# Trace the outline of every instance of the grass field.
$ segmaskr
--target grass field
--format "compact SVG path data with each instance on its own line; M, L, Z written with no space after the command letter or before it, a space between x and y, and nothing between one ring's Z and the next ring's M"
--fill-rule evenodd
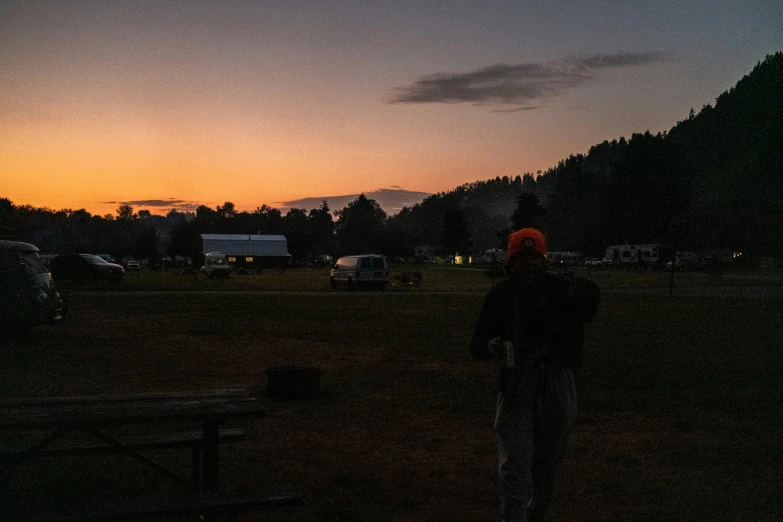
M260 273L251 272L241 275L234 274L229 279L211 280L201 274L195 279L181 269L131 271L127 272L125 280L120 283L102 282L87 284L74 284L68 281L59 284L60 289L65 291L89 289L127 291L150 290L184 290L189 291L212 290L263 291L329 291L329 268L301 268L284 270L265 270ZM387 292L468 291L486 292L494 282L486 268L469 268L441 265L413 266L422 273L422 285L417 287L403 286L397 278L403 269L412 270L408 265L392 265L390 283ZM783 271L779 270L765 272L749 271L738 269L728 269L722 273L696 272L676 272L674 276L675 287L711 286L783 286ZM627 271L615 269L576 267L577 272L594 280L603 288L656 287L669 287L672 275L665 271Z
M224 448L222 486L228 489L285 481L296 483L307 496L304 505L242 520L297 520L462 521L497 520L496 448L493 428L496 368L468 356L467 346L482 298L491 283L480 271L445 271L432 268L424 272L424 284L419 289L394 287L387 291L311 293L329 282L317 271L270 272L223 281L191 280L178 273L156 281L148 274L130 274L123 287L161 289L193 284L199 289L240 289L299 290L296 294L233 292L122 293L94 291L71 294L71 317L57 326L36 328L29 337L6 342L0 351L0 397L187 390L214 387L243 387L255 390L270 414L265 419L241 424L250 433L246 442ZM595 322L588 326L585 368L577 374L580 417L571 437L553 514L553 520L780 520L783 515L783 410L779 385L783 367L783 304L780 299L718 299L606 293ZM130 494L149 488L177 488L120 456L98 460L54 459L32 462L0 478L0 505L74 499L77 493L113 490ZM264 369L276 365L307 365L322 368L321 395L312 401L279 401L267 396ZM649 285L646 274L594 275L597 281ZM187 472L189 456L165 455Z

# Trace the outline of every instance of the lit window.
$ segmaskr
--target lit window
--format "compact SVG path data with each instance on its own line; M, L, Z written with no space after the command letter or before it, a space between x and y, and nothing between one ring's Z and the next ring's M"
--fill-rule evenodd
M245 260L246 263L252 263L253 261L253 257L246 257Z
M228 261L233 263L236 262L236 257L230 256L229 258L228 256Z

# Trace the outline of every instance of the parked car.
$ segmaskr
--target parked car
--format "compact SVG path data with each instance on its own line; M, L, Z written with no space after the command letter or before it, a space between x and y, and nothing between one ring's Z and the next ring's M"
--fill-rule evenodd
M140 262L134 259L130 259L126 261L125 265L125 269L128 270L140 270L141 268Z
M125 272L122 266L113 263L109 263L99 256L91 254L77 254L73 253L58 256L52 260L50 268L52 276L56 282L58 281L69 280L76 282L80 282L88 280L105 280L118 281L124 278Z
M606 256L600 260L600 265L603 266L612 266L616 264L614 259L610 256Z
M385 257L378 255L357 255L353 256L347 256L339 258L330 272L330 284L333 289L339 286L346 286L352 288L359 286L368 286L383 289L388 285L389 270Z
M323 254L325 255L320 255L315 258L313 265L317 267L331 267L335 259L330 255Z
M28 243L0 239L0 328L19 330L34 325L59 321L65 313L63 301L48 270L38 256L38 247Z

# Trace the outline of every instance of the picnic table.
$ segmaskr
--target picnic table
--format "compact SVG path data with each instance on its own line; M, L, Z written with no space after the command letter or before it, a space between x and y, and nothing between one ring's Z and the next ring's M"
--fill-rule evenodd
M281 504L299 497L288 488L278 488L270 495L217 496L219 485L219 447L221 443L244 439L244 432L222 428L228 420L263 417L265 413L254 396L240 388L183 392L110 396L46 397L0 400L0 431L28 430L40 435L23 446L0 452L0 478L29 459L47 456L80 455L109 452L124 454L187 486L198 495L186 503L179 494L167 510L167 504L159 499L140 503L148 509L129 509L142 516L151 513L152 504L156 504L155 514L202 510L206 513L222 504L236 504L261 505L265 499L268 504ZM192 448L193 461L191 481L182 477L146 455L142 451L183 446ZM118 437L108 431L119 427L139 425L151 427L156 433L139 437ZM200 431L181 433L163 432L163 428L176 421L192 421L201 427ZM74 442L63 438L76 431L85 434L90 438ZM94 518L77 516L72 519L102 519L97 513Z

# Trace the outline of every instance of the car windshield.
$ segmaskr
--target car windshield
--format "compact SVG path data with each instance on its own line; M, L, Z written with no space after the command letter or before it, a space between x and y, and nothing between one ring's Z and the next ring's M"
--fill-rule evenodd
M35 251L17 251L17 256L21 264L24 263L29 273L47 273L48 269L44 264Z
M88 262L88 263L93 264L105 264L108 262L107 261L100 257L95 255L87 254L81 254L80 256Z
M7 271L17 270L20 265L23 265L28 273L47 273L48 270L36 252L31 250L2 250L0 253L0 270Z

